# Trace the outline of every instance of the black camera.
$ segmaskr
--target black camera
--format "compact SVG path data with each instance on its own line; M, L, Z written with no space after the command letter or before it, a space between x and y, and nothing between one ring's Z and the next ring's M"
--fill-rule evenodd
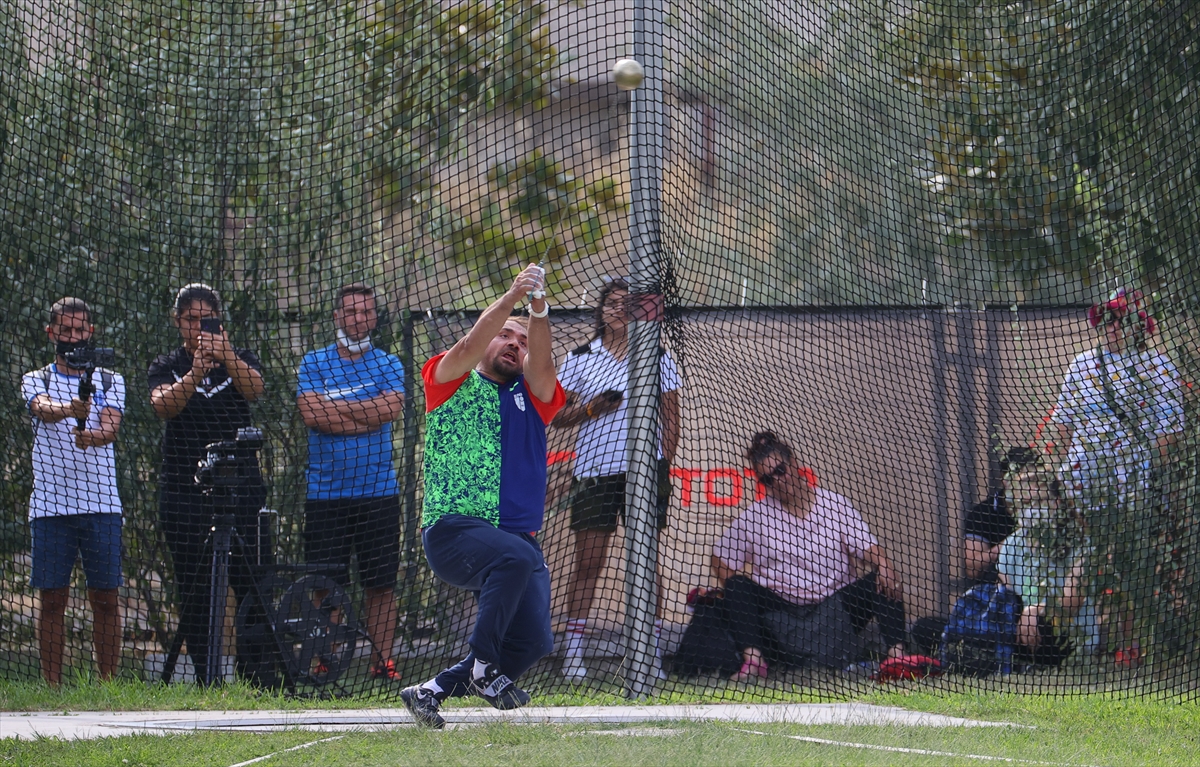
M99 367L112 367L115 363L115 351L111 348L99 348L88 346L81 346L66 352L63 356L69 368L84 371L84 375L80 378L77 391L78 399L87 400L95 393L95 386L91 380L93 372ZM81 430L85 428L85 419L76 419L77 429Z
M199 461L194 479L195 484L207 492L217 488L234 488L246 486L252 482L257 482L256 464L254 459L264 443L262 429L255 427L239 428L235 440L225 440L208 444L205 448L205 458Z
M77 370L83 370L90 374L98 367L114 366L116 358L114 348L81 347L65 353L64 358L69 368Z

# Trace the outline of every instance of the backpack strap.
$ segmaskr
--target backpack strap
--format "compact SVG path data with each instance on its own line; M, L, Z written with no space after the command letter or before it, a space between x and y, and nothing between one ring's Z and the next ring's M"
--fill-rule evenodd
M44 391L48 397L50 393L50 377L54 362L47 365L34 371L34 374L43 384ZM30 411L31 424L36 437L41 420Z
M101 383L100 391L106 395L112 387L114 379L113 377L113 373L107 369L99 368L98 371L100 373Z

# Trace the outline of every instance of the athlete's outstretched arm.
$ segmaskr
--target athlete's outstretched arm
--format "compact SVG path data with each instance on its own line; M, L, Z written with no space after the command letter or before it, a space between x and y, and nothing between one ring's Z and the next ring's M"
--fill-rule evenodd
M542 272L536 265L530 265L519 274L508 291L485 310L472 328L440 361L434 377L437 383L444 383L460 378L475 367L482 359L490 343L502 329L518 303L534 290L542 287ZM534 299L533 309L538 312L545 303L540 299ZM548 347L548 324L546 330ZM535 390L534 395L541 398Z
M556 372L552 354L552 345L548 315L541 318L530 316L527 341L528 351L524 366L525 383L532 395L542 402L549 402L553 399L556 387ZM531 307L533 312L541 312L545 304L543 299L534 298Z

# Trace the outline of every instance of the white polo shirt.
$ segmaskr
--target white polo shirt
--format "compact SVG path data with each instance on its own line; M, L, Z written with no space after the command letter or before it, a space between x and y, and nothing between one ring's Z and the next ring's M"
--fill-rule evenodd
M33 487L29 505L29 518L61 515L105 513L121 514L122 509L117 490L114 443L81 449L75 445L75 418L67 418L51 424L33 416L34 440L32 453ZM55 403L67 403L77 394L80 378L58 372L57 366L51 366L47 377L42 370L32 371L22 376L22 395L28 407L37 396L46 394ZM91 378L95 388L86 428L98 428L100 411L108 407L124 412L125 382L118 373L97 369ZM108 390L103 392L102 377L111 378Z
M585 421L580 425L575 450L574 477L581 478L607 476L623 473L627 470L628 399L629 380L628 360L617 358L604 348L601 340L597 338L581 349L570 352L562 363L558 372L559 381L565 390L578 395L580 403L586 403L603 391L614 390L622 392L625 396L616 410ZM664 350L660 356L660 388L663 393L677 390L682 386L676 364L669 351ZM657 456L662 457L660 443Z

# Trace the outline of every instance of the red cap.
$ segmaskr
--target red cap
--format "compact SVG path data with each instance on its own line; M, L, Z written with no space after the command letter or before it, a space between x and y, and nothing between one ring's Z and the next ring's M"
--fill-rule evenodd
M1135 312L1147 336L1152 335L1156 332L1156 321L1141 307L1143 294L1136 290L1127 292L1123 287L1112 293L1106 302L1094 305L1088 309L1088 322L1091 327L1125 319L1131 312Z

